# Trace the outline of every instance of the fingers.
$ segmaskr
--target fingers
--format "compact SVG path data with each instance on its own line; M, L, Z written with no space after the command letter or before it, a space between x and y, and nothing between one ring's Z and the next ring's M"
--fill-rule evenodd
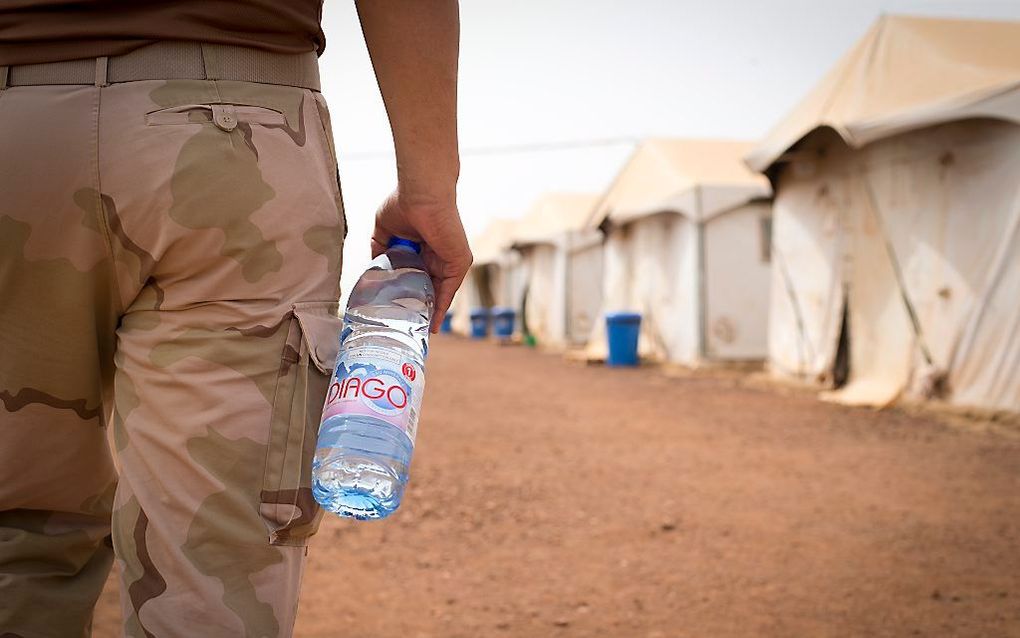
M463 281L464 277L464 276L440 280L437 285L434 282L436 296L435 301L435 307L430 328L432 333L438 333L446 314L449 310L456 292Z
M446 245L446 254L440 253L434 246L428 245L424 248L423 257L429 272L432 276L433 285L435 292L435 302L431 327L432 332L438 332L443 320L451 305L456 292L467 275L473 259L465 238L462 244L456 241Z
M387 219L393 217L393 210L395 203L392 194L382 203L376 214L375 223L371 240L371 254L373 259L384 253L387 249L389 240L392 236L392 232L387 226Z
M432 321L430 328L432 332L438 332L455 294L467 274L473 259L455 202L413 201L409 204L401 199L398 193L387 198L378 211L371 241L371 253L374 258L386 251L390 239L395 235L423 243L423 260L432 279L436 297Z

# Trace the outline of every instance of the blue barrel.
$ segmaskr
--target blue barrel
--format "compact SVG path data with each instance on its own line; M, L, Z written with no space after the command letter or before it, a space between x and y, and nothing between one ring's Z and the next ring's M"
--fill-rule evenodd
M442 333L450 333L452 330L452 312L448 312L445 316L441 324L440 331Z
M607 313L606 319L608 346L607 364L611 366L638 366L638 344L640 331L641 315L636 313L625 312Z
M512 308L499 307L492 310L493 326L494 332L497 337L504 338L508 338L512 336L514 331L515 317L515 312Z
M472 338L479 339L485 338L488 334L489 326L489 310L486 308L476 308L471 310L470 314L471 328L471 334Z

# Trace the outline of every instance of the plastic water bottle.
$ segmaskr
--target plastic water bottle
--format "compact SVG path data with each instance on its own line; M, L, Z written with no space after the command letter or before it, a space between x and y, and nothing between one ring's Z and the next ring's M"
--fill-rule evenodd
M325 403L313 465L312 487L315 500L331 512L361 520L386 517L398 508L407 482L425 380L423 363L428 349L429 326L434 306L434 290L422 260L418 243L400 238L392 238L388 250L373 261L351 292L340 338L340 348Z

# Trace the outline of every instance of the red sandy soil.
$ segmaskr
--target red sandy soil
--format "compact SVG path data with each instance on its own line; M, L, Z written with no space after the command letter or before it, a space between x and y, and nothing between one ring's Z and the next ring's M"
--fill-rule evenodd
M428 386L409 492L400 511L382 522L352 522L329 516L312 542L296 630L297 637L447 638L640 637L1020 637L1020 438L1015 431L948 422L930 415L842 407L821 402L809 395L753 386L726 375L669 377L654 369L621 370L585 366L520 347L504 347L443 336L435 339L428 363ZM95 636L117 636L116 582L111 580L98 606Z

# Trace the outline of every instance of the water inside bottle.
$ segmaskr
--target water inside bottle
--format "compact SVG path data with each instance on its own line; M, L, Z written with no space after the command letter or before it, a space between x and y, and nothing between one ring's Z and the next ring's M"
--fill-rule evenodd
M341 337L340 355L330 389L313 464L312 494L327 511L362 520L384 518L399 507L407 481L424 380L424 361L428 345L428 330L434 303L432 284L417 254L399 246L376 259L352 290ZM355 408L330 416L330 398L340 397ZM361 401L350 401L352 395Z

